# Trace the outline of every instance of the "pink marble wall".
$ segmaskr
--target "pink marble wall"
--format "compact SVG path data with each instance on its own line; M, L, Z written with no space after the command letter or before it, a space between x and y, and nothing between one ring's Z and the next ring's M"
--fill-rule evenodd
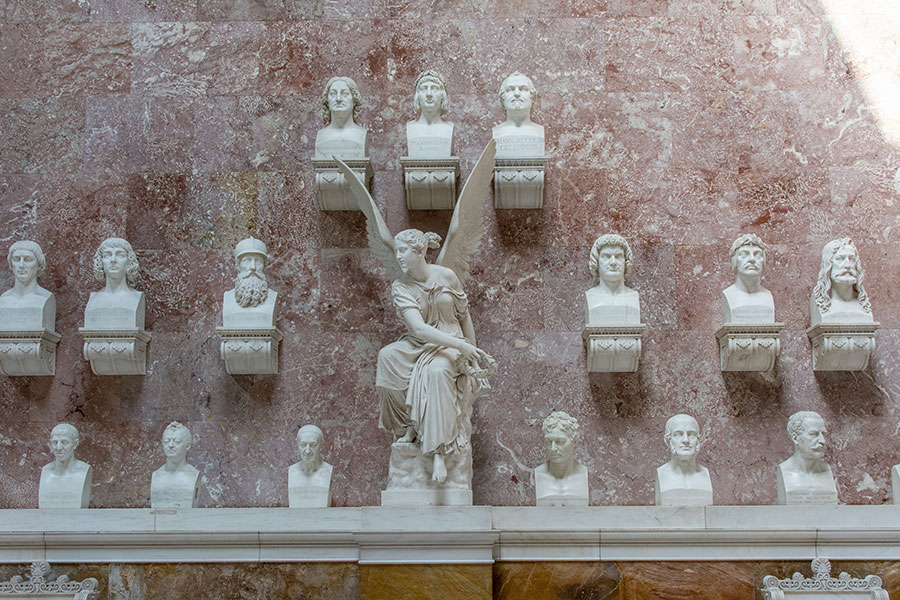
M70 420L83 433L79 456L94 465L93 507L136 507L148 504L150 474L161 462L157 441L169 420L183 420L195 434L190 460L202 470L202 506L274 506L287 504L286 476L297 426L314 421L327 431L326 459L335 465L334 505L376 505L386 479L390 436L377 429L373 366L378 349L402 333L380 266L367 249L361 215L318 211L311 162L322 85L331 74L350 74L362 89L375 173L372 189L393 231L409 226L445 232L450 214L406 212L400 164L417 72L434 67L447 78L463 175L467 174L501 115L496 88L512 69L531 74L540 92L534 119L546 126L549 161L544 209L512 212L485 207L487 231L467 289L480 344L501 362L492 393L475 407L475 500L477 504L528 505L534 497L529 469L543 461L539 421L552 410L563 409L580 419L584 433L579 454L590 470L593 504L652 504L652 472L667 456L660 434L667 416L684 410L698 416L712 436L701 456L713 473L717 504L768 504L775 499L774 465L791 451L784 421L794 410L815 409L826 417L841 501L877 505L889 499L889 467L900 461L900 441L892 433L900 415L900 292L894 282L900 266L896 180L900 151L884 139L855 78L856 70L817 0L508 0L497 2L397 0L8 0L0 4L0 231L4 247L22 237L40 241L51 264L41 283L58 294L60 342L56 377L0 379L0 507L35 507L39 468L51 459L45 442L55 421ZM99 241L111 234L128 238L139 252L151 340L146 377L96 377L83 361L77 328L92 289L91 256ZM813 374L806 334L808 299L823 242L841 234L855 238L868 271L868 289L879 322L877 355L866 373ZM590 284L586 254L596 234L616 230L631 239L637 261L629 284L640 291L647 330L639 374L588 375L583 364L581 294ZM231 248L249 233L267 241L274 259L266 271L281 297L282 371L275 377L228 376L218 354L219 299L233 277ZM786 323L777 370L768 374L720 373L714 332L720 323L719 292L732 281L726 252L733 238L754 231L772 246L766 283L775 295L777 317ZM12 285L11 273L1 271L0 288Z

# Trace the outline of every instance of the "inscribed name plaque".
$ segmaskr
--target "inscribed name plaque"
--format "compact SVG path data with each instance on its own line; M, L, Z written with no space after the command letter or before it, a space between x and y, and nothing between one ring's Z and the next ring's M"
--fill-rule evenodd
M304 508L327 507L330 505L330 487L320 486L289 486L289 508Z
M825 471L812 474L785 473L784 469L780 466L776 468L777 490L777 503L789 505L833 505L838 504L838 499L836 487L830 465Z
M544 155L545 148L543 136L515 135L497 136L497 149L496 158L519 158L540 157Z
M601 302L596 299L601 294L593 294L590 292L586 292L588 308L587 322L589 326L616 325L635 325L640 324L640 309L638 304L631 305L618 303L617 304ZM637 294L634 294L636 303Z
M417 137L408 137L408 146L409 158L419 159L420 158L448 158L451 154L452 137L440 136L421 136Z
M42 471L40 480L38 504L39 508L87 508L89 504L92 481L92 469L88 466L86 470L61 477L52 474L47 465Z
M774 310L772 306L762 305L753 305L749 304L736 307L730 310L732 323L740 324L761 323L774 323Z
M180 509L191 508L196 507L197 489L188 487L164 487L158 486L155 488L151 487L151 508L156 509Z
M659 506L707 506L713 504L712 490L677 488L660 490L659 495L660 499Z
M45 328L44 309L32 306L30 307L5 308L0 308L0 331L39 330ZM51 322L49 329L52 329L53 325Z
M317 141L316 146L316 152L317 158L328 158L335 156L342 159L349 158L361 158L365 156L366 152L366 142L365 135L356 139L340 138Z

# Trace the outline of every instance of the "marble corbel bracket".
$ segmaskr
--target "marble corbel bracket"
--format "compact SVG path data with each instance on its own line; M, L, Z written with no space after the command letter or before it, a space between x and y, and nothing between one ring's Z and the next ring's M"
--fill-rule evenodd
M43 329L26 331L0 331L0 372L8 376L50 376L55 375L56 347L61 338L61 334Z
M510 158L496 158L494 169L494 203L496 209L542 209L544 192L544 170L548 157L542 157Z
M147 346L151 338L149 333L140 329L107 330L103 329L88 329L81 327L78 332L85 338L83 350L83 357L90 362L93 373L97 375L145 375Z
M641 353L641 337L647 325L631 325L629 326L586 326L583 332L583 338L587 352L587 372L637 372Z
M321 210L347 210L358 211L359 207L352 193L335 161L331 159L320 159L314 158L312 160L316 174L316 187L319 197ZM373 174L370 158L358 158L356 159L344 159L344 161L368 190Z
M456 203L456 184L459 171L459 157L454 157L429 159L402 157L400 161L404 171L405 191L408 210L448 210L453 209Z
M758 324L736 324L730 323L722 325L715 333L720 352L720 370L725 371L768 371L773 369L777 357L780 352L780 344L779 333L784 327L784 323Z
M269 328L243 329L217 327L216 330L221 339L220 351L222 358L225 362L227 373L232 375L249 374L277 374L278 368L279 343L283 338L282 332L274 327Z
M836 324L832 323L819 323L806 330L812 346L813 371L858 371L867 369L870 357L875 353L875 331L880 327L878 322Z

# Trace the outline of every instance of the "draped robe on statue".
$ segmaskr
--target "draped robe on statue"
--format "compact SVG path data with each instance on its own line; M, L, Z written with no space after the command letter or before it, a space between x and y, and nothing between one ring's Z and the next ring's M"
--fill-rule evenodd
M380 403L380 426L398 436L403 435L410 424L415 430L424 455L455 453L468 444L472 401L487 386L486 381L463 375L455 362L460 353L454 349L420 340L408 333L379 351L376 374L376 387ZM418 310L426 324L454 337L465 339L461 324L467 316L467 298L464 292L441 284L430 286L404 277L393 282L392 291L395 307L401 318L406 310Z

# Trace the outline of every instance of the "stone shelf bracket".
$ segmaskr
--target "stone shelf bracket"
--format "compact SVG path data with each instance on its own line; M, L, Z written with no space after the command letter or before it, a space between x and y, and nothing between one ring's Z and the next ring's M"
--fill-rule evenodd
M741 324L727 323L718 329L715 334L718 342L720 353L720 367L722 371L768 371L774 368L776 358L780 352L779 332L784 328L784 323L758 324Z
M864 371L875 351L875 331L880 327L878 322L840 324L834 323L819 323L806 330L812 345L813 371Z
M641 353L641 336L647 325L631 325L629 326L587 326L582 333L587 352L587 372L637 372Z
M456 203L456 184L459 171L459 158L455 157L430 159L402 157L400 161L404 171L405 191L408 210L452 210Z
M85 339L83 353L84 359L90 362L93 373L97 375L145 375L147 347L152 336L146 331L141 329L114 330L104 329L90 329L82 327L78 331Z
M359 207L343 175L339 170L334 160L313 158L312 160L316 174L316 187L319 198L321 210L335 211L340 210L347 210L358 211ZM370 187L373 171L369 157L368 158L344 159L345 162L367 189Z
M496 158L494 169L494 197L496 209L542 209L544 192L544 173L547 156L526 158Z
M55 374L56 347L62 336L58 333L44 329L25 331L0 331L0 372L8 376L51 376Z
M863 578L855 578L842 571L837 578L831 577L831 565L828 559L817 557L811 561L813 577L808 578L797 572L790 578L780 579L772 575L764 576L762 590L764 600L788 600L795 598L806 600L849 600L854 599L889 600L889 593L882 588L882 579L875 575L868 575Z
M278 361L279 343L283 337L282 332L276 328L240 329L217 327L216 330L221 339L220 351L222 358L225 362L227 373L232 375L245 374L278 374Z

